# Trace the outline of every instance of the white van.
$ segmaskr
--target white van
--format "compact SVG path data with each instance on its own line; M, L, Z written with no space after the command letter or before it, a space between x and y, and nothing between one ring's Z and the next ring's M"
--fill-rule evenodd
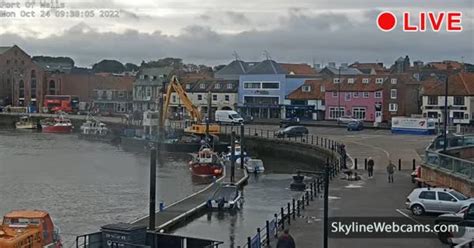
M215 113L215 119L217 123L223 123L238 124L243 122L244 121L242 117L235 111L231 110L217 110Z

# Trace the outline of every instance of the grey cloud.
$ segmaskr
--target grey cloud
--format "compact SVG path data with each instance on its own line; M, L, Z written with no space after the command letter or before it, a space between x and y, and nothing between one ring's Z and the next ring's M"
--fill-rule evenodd
M179 35L166 35L158 30L150 34L131 29L119 34L111 32L102 33L82 23L71 28L61 35L56 35L42 39L26 38L10 33L1 34L2 45L17 44L25 49L31 55L45 54L55 56L72 56L78 65L90 65L104 58L108 58L138 63L143 60L156 59L160 57L171 56L181 57L187 62L212 65L226 63L232 60L231 52L235 50L246 60L262 60L262 50L270 51L272 58L280 61L297 62L311 62L313 57L317 62L326 61L349 62L356 61L382 61L390 64L400 56L408 54L414 60L419 59L427 61L450 59L460 59L463 55L466 62L474 62L474 30L472 24L464 23L464 31L460 33L433 32L417 33L402 33L399 29L388 33L378 31L374 20L370 18L362 22L352 23L346 15L333 13L313 15L305 11L292 12L282 19L278 27L267 31L250 30L236 34L226 34L220 33L207 26L189 26L181 30Z
M225 13L229 19L229 20L235 24L248 24L250 23L250 19L248 19L246 15L242 13L231 11L226 11Z

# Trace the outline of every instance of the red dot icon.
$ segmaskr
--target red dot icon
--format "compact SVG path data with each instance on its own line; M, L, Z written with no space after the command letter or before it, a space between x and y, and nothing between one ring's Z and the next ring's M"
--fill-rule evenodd
M386 11L381 13L380 13L377 18L377 25L379 29L383 31L388 32L394 29L397 23L397 19L395 15L391 12L390 11Z

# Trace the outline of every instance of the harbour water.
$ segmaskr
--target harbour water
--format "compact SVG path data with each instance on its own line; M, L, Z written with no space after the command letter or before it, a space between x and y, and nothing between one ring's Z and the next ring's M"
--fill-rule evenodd
M75 236L97 231L102 225L119 222L128 222L146 215L148 211L149 159L146 154L126 152L119 147L103 143L78 139L76 135L59 135L34 132L10 130L1 130L0 135L0 215L15 209L43 209L49 211L56 225L60 227L66 248L72 246ZM263 158L267 172L257 177L252 176L244 191L245 204L242 210L233 215L218 213L205 214L183 227L177 229L174 233L225 241L225 247L235 247L244 243L247 236L254 235L257 227L261 226L296 194L288 189L292 176L288 174L273 174L272 171L288 171L289 162ZM157 167L157 202L169 204L203 188L205 185L194 183L187 167L188 154L163 154L164 163ZM291 167L305 167L292 162Z

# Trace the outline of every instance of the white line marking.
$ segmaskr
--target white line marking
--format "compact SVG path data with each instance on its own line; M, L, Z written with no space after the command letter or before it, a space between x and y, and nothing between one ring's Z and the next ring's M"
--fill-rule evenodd
M396 211L397 212L407 218L418 224L423 225L423 224L412 217L405 213L401 210L399 209L395 209ZM437 233L436 233L432 231L431 233L432 233L437 236Z

